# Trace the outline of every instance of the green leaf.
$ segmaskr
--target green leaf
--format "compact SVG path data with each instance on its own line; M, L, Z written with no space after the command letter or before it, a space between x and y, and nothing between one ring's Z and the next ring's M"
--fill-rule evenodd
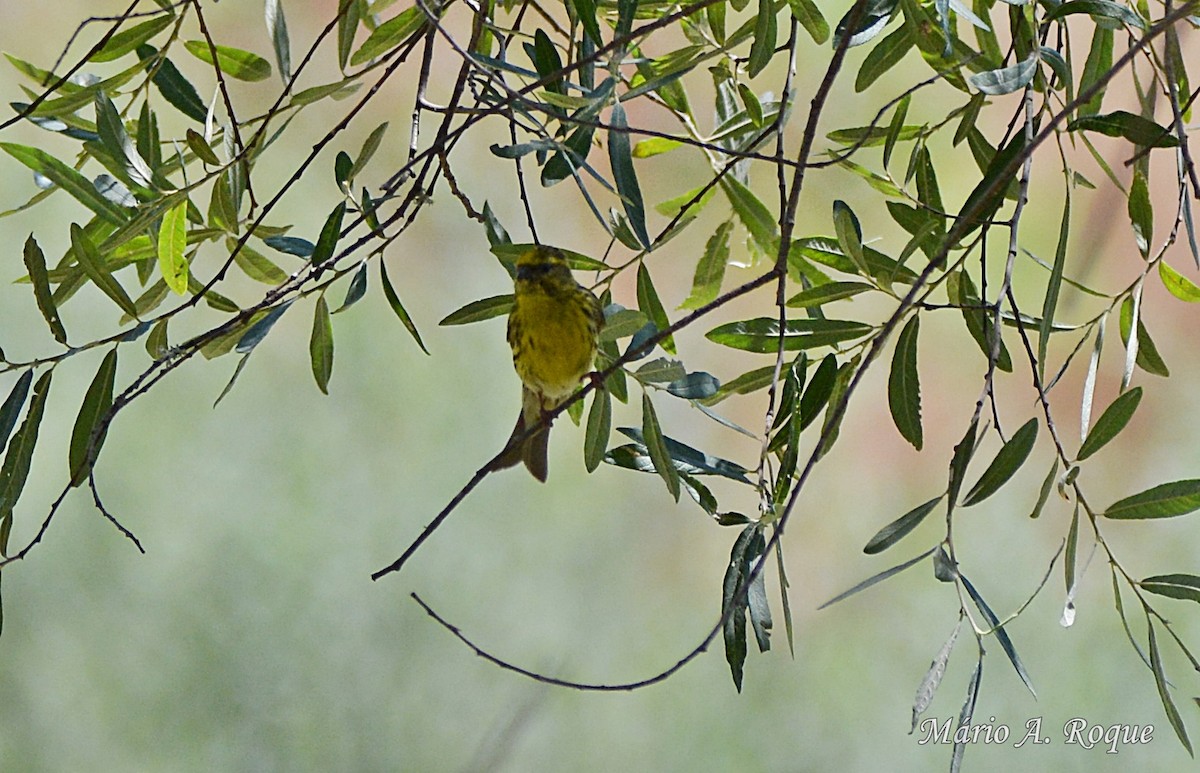
M645 208L633 164L630 145L630 138L625 111L620 102L615 102L612 107L608 137L609 157L617 192L620 197L631 227L643 248L648 251L653 247L647 230Z
M32 284L36 302L54 337L59 343L66 344L66 332L53 299L49 284L44 254L34 237L31 233L24 244L23 254L24 262ZM6 432L0 439L0 448L7 436Z
M186 142L189 148L203 163L213 166L220 166L220 160L207 141L197 132L193 129L189 128L186 133Z
M970 506L982 501L993 494L1009 480L1026 460L1031 452L1037 436L1039 425L1036 416L1025 423L1004 445L964 500L964 506Z
M352 66L359 66L397 47L425 26L427 19L423 10L418 4L376 27L359 48L354 52L349 61Z
M291 64L290 41L284 12L282 7L281 0L266 0L265 13L265 21L271 37L276 61L282 81L286 84L292 78Z
M1137 326L1137 342L1136 365L1151 374L1169 378L1170 373L1155 344L1139 315ZM1126 298L1121 307L1119 317L1121 337L1128 347L1132 325L1132 298Z
M708 475L716 475L745 484L751 483L746 469L728 460L715 457L664 435L663 440L673 465L680 473L693 476ZM611 458L618 449L613 449L606 457L607 462L648 472L656 471L650 457L644 434L641 430L630 427L620 427L617 431L635 441L633 445L621 447L642 458L632 465L622 464L622 460Z
M334 347L331 315L323 294L320 294L315 306L313 326L309 346L312 371L318 387L323 394L328 394L328 385L332 372L334 356Z
M0 551L5 549L14 507L25 485L38 436L38 432L52 378L53 369L45 371L35 384L32 398L24 420L9 444L0 472L0 533L4 537L0 542Z
M1067 131L1093 131L1112 137L1124 138L1139 146L1166 148L1178 146L1178 140L1168 129L1138 115L1123 111L1117 111L1101 115L1084 115L1070 122L1067 127Z
M963 585L972 599L991 627L1002 648L1019 676L1033 697L1037 697L1030 678L1006 630L1000 623L998 618L967 578L960 575Z
M161 359L170 350L170 346L168 336L168 328L169 318L163 316L155 323L148 336L145 345L147 353L155 360Z
M1071 14L1086 14L1096 19L1111 19L1144 30L1148 28L1145 22L1136 12L1125 6L1108 0L1070 0L1053 8L1045 17L1045 21L1053 21Z
M0 409L0 451L4 448L16 423L18 414L26 399L32 379L33 369L27 369L20 375Z
M1048 343L1053 324L1062 283L1070 228L1070 210L1071 200L1068 188L1060 224L1059 236L1056 249L1055 260L1047 285L1042 308L1042 319L1039 328L1038 361L1038 372L1044 382Z
M340 234L342 221L346 210L346 204L344 201L339 203L327 218L310 258L313 265L320 266L333 256Z
M744 662L747 654L745 613L748 605L745 593L739 593L746 579L746 552L757 534L761 540L757 524L749 524L739 535L733 546L729 563L722 584L722 601L723 639L726 656L736 688L741 692Z
M236 264L248 277L257 281L272 285L277 285L285 281L288 275L271 260L247 245L243 243L239 249L235 242L233 256Z
M717 393L704 401L704 405L714 405L734 394L748 394L766 387L773 381L774 366L764 366L745 373L730 381L723 383Z
M874 286L865 283L846 281L836 281L818 285L802 291L786 301L787 306L793 308L802 308L817 307L876 289Z
M660 331L665 330L671 325L644 262L639 264L637 275L636 290L639 308ZM676 354L676 348L672 335L659 341L659 345L670 354Z
M707 333L706 337L715 343L741 350L759 353L773 353L779 350L782 338L782 350L791 351L829 345L860 338L872 332L873 327L862 322L824 319L808 319L788 320L781 333L778 319L764 317L720 325Z
M361 10L366 5L359 0L340 0L339 4L337 33L338 41L338 59L339 67L344 70L349 59L361 18Z
M833 201L833 219L838 241L844 255L849 256L860 273L865 276L870 276L870 271L866 261L863 249L861 227L856 216L848 205L843 201L838 199Z
M600 343L609 342L633 335L645 327L648 323L648 319L643 312L618 307L610 311L606 310L605 324L601 331L599 338Z
M1132 225L1136 245L1144 258L1149 255L1153 234L1153 209L1150 197L1146 172L1142 165L1135 165L1134 175L1130 185L1127 203L1127 211Z
M843 38L849 35L848 47L858 46L868 42L879 34L889 21L897 5L897 0L868 0L859 12L857 5L851 7L836 25L832 43L835 48L841 46ZM851 30L850 25L853 19L858 19L855 27Z
M0 143L0 148L34 172L45 177L97 215L114 225L121 225L128 219L127 210L107 199L96 190L95 186L76 170L38 148L12 143Z
M1029 517L1035 519L1039 517L1044 507L1048 500L1057 476L1058 464L1058 457L1053 457L1049 471L1040 489L1038 499Z
M934 553L935 548L931 548L914 558L872 576L830 599L817 607L818 611L841 601L893 576L898 573L919 563Z
M146 162L140 155L123 122L115 106L103 91L96 91L94 102L98 129L103 148L107 150L117 164L121 165L120 172L135 184L148 188L153 187L153 174Z
M828 237L807 237L792 241L789 253L789 269L793 271L800 268L801 258L806 258L844 273L851 274L860 274L859 268L851 258L847 256L836 239ZM861 250L868 272L867 276L885 285L890 285L893 281L911 285L918 278L915 273L877 250L864 245Z
M575 16L580 22L585 32L596 47L604 46L597 18L596 0L570 0L575 9Z
M1095 423L1080 448L1076 461L1082 461L1098 451L1118 434L1128 423L1139 404L1142 394L1142 387L1134 387L1114 400Z
M143 63L147 71L153 73L152 81L166 100L183 114L201 123L205 123L207 118L207 108L194 87L178 69L168 57L159 57L159 52L152 46L145 44L136 48L136 55Z
M383 122L370 133L365 141L348 174L348 179L354 179L364 170L377 151L389 126L389 122Z
M954 231L961 231L960 238L992 218L998 210L1004 199L1010 183L1016 179L1019 167L1011 167L1024 151L1025 147L1024 132L1017 132L1002 149L995 153L989 162L982 178L968 196L960 211L960 224Z
M158 235L157 249L159 270L169 289L182 296L188 288L189 265L185 253L187 242L187 218L188 200L184 198L164 213Z
M1193 755L1193 750L1184 724L1180 716L1169 691L1169 685L1165 675L1158 646L1156 641L1153 623L1148 619L1149 643L1151 666L1160 698L1170 723L1180 741L1190 755Z
M346 295L341 306L331 313L336 314L344 311L356 303L364 297L367 289L367 263L364 261L359 267L352 278L347 289Z
M127 314L132 317L137 317L137 310L132 300L114 277L98 253L95 246L81 227L73 223L69 226L72 250L80 266L88 277Z
M438 324L444 326L467 324L484 320L508 314L511 310L513 303L513 294L506 294L486 298L471 302L443 318Z
M968 79L970 83L982 93L990 95L1002 95L1011 93L1024 88L1032 81L1037 69L1039 58L1036 52L1025 59L1007 67L986 71L972 75Z
M889 406L894 423L903 437L920 452L923 444L923 434L921 420L921 401L919 377L917 366L917 346L920 317L914 314L898 337L892 361L888 386Z
M986 357L991 357L994 318L990 310L984 308L969 274L964 269L949 275L946 286L950 302L961 307L964 320L970 334ZM996 362L996 367L1003 372L1012 372L1012 359L1001 337L999 352Z
M117 351L114 347L106 354L86 393L72 432L69 449L69 471L72 486L78 486L88 478L104 442L107 430L97 433L99 427L111 409L117 361Z
M720 177L720 184L737 216L747 230L758 249L765 255L773 255L778 245L777 220L759 198L744 185L729 175Z
M720 385L719 381L710 373L699 371L686 374L686 375L667 384L666 391L673 396L688 400L700 400L710 398L718 392Z
M1155 594L1178 599L1195 601L1200 603L1200 577L1189 574L1167 574L1148 577L1140 581L1138 585L1147 591Z
M386 266L382 259L379 263L382 283L386 299L393 311L424 353L429 354L414 323L399 298L388 276ZM506 299L505 308L498 313L505 314L511 308L512 296L500 296ZM448 323L444 320L441 324L461 324L459 323Z
M294 301L288 301L268 310L242 333L237 340L236 351L243 354L248 354L262 341L282 315Z
M976 449L977 418L974 418L959 443L954 446L952 458L949 467L948 497L949 497L948 507L952 511L958 500L958 495L965 478L965 474Z
M902 25L874 46L864 59L855 80L855 92L862 92L871 86L878 78L898 64L912 47L914 43L910 29L907 25Z
M1158 263L1158 273L1166 289L1173 295L1183 301L1193 303L1200 302L1200 288L1161 259Z
M1200 508L1200 480L1191 479L1162 484L1118 501L1108 507L1102 515L1110 519L1133 520L1165 518L1187 514Z
M677 502L679 498L680 488L679 472L672 462L670 453L662 435L658 419L648 394L643 394L642 407L642 432L648 453L655 469L663 480L669 492Z
M733 220L724 220L708 240L703 254L697 264L690 294L680 307L682 309L698 309L715 300L719 294L730 252L729 247L729 237L733 224Z
M90 56L88 61L95 63L101 63L114 60L133 50L176 22L176 18L170 14L164 14L149 19L124 30L115 33L104 45L101 49Z
M611 431L612 415L610 395L606 389L601 388L595 390L589 413L585 432L584 449L585 468L590 473L594 472L604 458Z
M212 46L205 40L190 40L184 42L185 48L198 59L208 64L218 66L222 73L236 79L253 82L269 78L272 72L271 64L265 59L245 50L220 45Z
M1100 79L1111 69L1113 58L1114 30L1098 26L1094 30L1089 52L1079 84L1079 94L1083 95L1099 84L1099 88L1089 100L1079 108L1077 115L1096 114L1100 110L1105 88Z
M939 496L924 503L914 508L878 531L863 548L863 552L867 554L875 554L881 552L896 543L919 525L929 513L933 511L942 500L944 495Z
M818 45L823 44L829 37L830 32L828 23L822 15L820 10L813 0L788 0L793 17L800 23Z
M769 63L775 52L777 37L777 11L773 0L759 0L759 2L747 65L747 73L751 79L756 77Z
M644 383L668 383L683 378L687 375L683 365L679 360L662 357L646 363L639 367L635 372L635 378Z

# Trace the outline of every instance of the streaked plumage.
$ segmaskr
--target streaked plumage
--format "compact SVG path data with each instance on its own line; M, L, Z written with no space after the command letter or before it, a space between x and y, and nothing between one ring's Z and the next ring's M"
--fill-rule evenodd
M592 368L603 316L599 302L593 293L575 282L562 252L553 248L539 246L524 253L517 259L514 286L514 304L509 316L507 338L513 353L514 367L523 384L521 410L506 449L495 465L495 469L510 467L522 461L534 477L544 482L547 476L548 425L518 443L527 428L540 422L544 413L561 405L576 389L580 381Z

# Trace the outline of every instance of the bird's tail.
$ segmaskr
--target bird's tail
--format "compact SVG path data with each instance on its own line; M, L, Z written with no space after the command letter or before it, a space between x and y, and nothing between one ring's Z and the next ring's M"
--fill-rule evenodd
M522 408L513 431L503 451L491 468L497 470L509 468L523 462L531 474L541 482L545 482L548 474L548 448L549 426L542 427L522 440L528 428L541 420L543 406L540 396L528 389L524 389Z

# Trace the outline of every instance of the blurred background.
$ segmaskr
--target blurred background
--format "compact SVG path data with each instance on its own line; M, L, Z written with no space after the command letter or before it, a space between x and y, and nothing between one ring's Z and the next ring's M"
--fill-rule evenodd
M441 190L410 232L385 253L390 274L433 356L422 354L385 304L373 265L367 298L334 320L335 364L328 398L314 387L308 358L311 300L286 313L217 409L211 406L236 366L233 356L188 362L117 418L95 472L107 506L147 547L143 556L97 513L86 490L73 491L37 549L3 573L4 629L0 644L0 757L6 770L777 770L943 770L952 750L908 734L913 696L930 662L956 624L958 600L924 563L820 613L817 606L848 587L935 544L943 529L937 514L883 556L865 556L861 548L880 527L944 489L950 450L963 434L982 383L984 360L954 311L923 315L920 349L926 451L914 453L888 416L885 362L862 383L835 448L817 468L784 538L796 650L789 655L773 566L766 582L776 622L770 653L750 652L742 694L736 693L719 643L667 681L630 693L591 693L544 686L483 661L430 619L408 595L416 592L483 649L523 667L566 679L613 684L648 677L670 666L699 643L719 618L721 582L737 530L719 527L686 498L674 505L658 477L605 466L588 476L582 467L582 430L561 419L553 434L548 485L515 470L487 478L401 572L372 583L369 574L393 560L508 436L519 398L501 319L447 329L436 322L468 301L509 291L508 280L454 198ZM1009 631L1039 694L1032 697L990 637L975 721L1009 727L1009 743L968 748L966 770L1180 770L1188 759L1167 722L1150 673L1125 639L1102 550L1080 581L1074 627L1059 626L1065 596L1061 565ZM1148 394L1122 438L1089 461L1082 475L1095 507L1164 481L1197 477L1195 313L1149 277L1144 318L1173 374L1169 380L1137 373ZM1044 426L1031 461L999 495L958 515L955 531L963 571L1003 618L1033 594L1066 534L1072 507L1054 495L1040 520L1028 519L1052 454ZM13 362L57 353L25 284L18 246L34 231L52 263L66 247L67 224L88 214L59 193L37 207L0 220L0 344ZM397 78L326 151L272 220L311 240L338 199L331 166L337 149L354 155L376 124L392 122L374 165L379 183L406 158L413 82ZM67 475L67 438L102 351L74 356L58 367L30 479L15 514L12 547L31 540ZM1140 270L1121 200L1082 156L1075 160L1100 190L1078 192L1069 270L1107 293L1125 286ZM86 15L119 14L122 4L59 0L52 15L38 4L0 4L0 49L48 69ZM1132 576L1200 571L1195 516L1147 524L1103 524L1104 535ZM830 169L810 175L797 235L831 234L830 199L852 203L875 247L895 255L905 242L860 179ZM478 207L486 198L517 241L529 240L510 169L486 151L508 135L499 121L452 156L460 184ZM568 184L534 194L542 240L598 256L608 242ZM666 434L751 467L758 448L677 399L655 396ZM303 113L288 141L259 162L260 198L268 198L349 103ZM858 125L927 70L915 55L861 96L838 92L822 130ZM674 319L711 227L676 239L647 262ZM1037 178L1021 244L1043 257L1053 257L1062 187L1050 161ZM260 2L205 4L217 39L272 57ZM648 203L662 201L704 181L705 166L679 150L638 166ZM1111 753L1063 743L1063 723L1078 716L1093 724L1154 725L1152 743ZM726 381L767 360L706 344L707 322L678 336L683 361ZM974 638L964 629L927 717L957 717L976 658ZM997 380L1007 432L1039 413L1018 338L1008 333L1016 372ZM90 286L62 311L73 343L115 330L118 310ZM336 2L285 2L295 60L333 15ZM1197 738L1196 683L1184 657L1159 635L1181 715ZM1052 394L1064 437L1077 438L1083 359ZM1093 417L1116 396L1124 354L1111 319ZM0 210L16 208L37 192L25 168L1 157ZM806 106L829 52L806 41L796 103ZM973 164L939 168L945 201L960 202L976 181ZM764 393L726 401L719 410L750 429L761 427ZM1040 308L1046 273L1026 261L1018 266L1017 289L1031 309ZM1185 642L1200 643L1200 625L1187 602L1160 600ZM941 116L962 98L945 86L918 93L916 116ZM251 115L279 90L278 79L238 88L238 106ZM724 509L753 513L758 505L749 488L714 485ZM0 140L72 149L26 123L6 129ZM150 364L138 346L122 347L118 389ZM1172 157L1156 158L1159 211L1170 217ZM722 321L770 313L770 292L726 308ZM333 51L325 45L303 87L336 79ZM212 78L181 51L174 58L208 99ZM1082 322L1099 311L1069 293L1063 317ZM1173 247L1167 260L1192 280L1198 277L1187 248ZM18 73L0 68L0 95L22 101ZM227 294L250 304L265 287L238 279ZM1012 748L1032 719L1050 743ZM613 426L640 426L636 402L618 407ZM991 436L967 475L973 482L999 445ZM773 177L764 166L752 182L773 207ZM103 32L93 24L67 53L69 63ZM1125 598L1134 632L1144 646L1145 626L1132 595ZM858 301L849 313L882 319L888 308ZM633 285L618 281L615 300L634 307ZM455 72L435 70L433 102ZM216 248L197 259L199 273L222 260ZM727 288L760 270L729 268ZM659 115L630 116L634 122L671 128ZM1090 539L1080 538L1080 566L1093 556ZM1051 347L1059 364L1075 340ZM1131 109L1115 92L1105 107ZM848 78L867 51L850 54ZM831 22L845 9L821 6Z

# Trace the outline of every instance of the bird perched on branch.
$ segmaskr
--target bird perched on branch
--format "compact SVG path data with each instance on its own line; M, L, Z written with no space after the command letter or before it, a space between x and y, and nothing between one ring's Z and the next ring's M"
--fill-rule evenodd
M509 441L492 469L503 469L523 462L533 476L544 483L548 470L547 458L549 423L529 433L546 414L565 402L592 368L603 318L600 302L592 292L575 282L562 251L554 248L538 245L521 254L516 261L513 306L508 319L507 339L512 349L514 367L523 384L521 410Z

